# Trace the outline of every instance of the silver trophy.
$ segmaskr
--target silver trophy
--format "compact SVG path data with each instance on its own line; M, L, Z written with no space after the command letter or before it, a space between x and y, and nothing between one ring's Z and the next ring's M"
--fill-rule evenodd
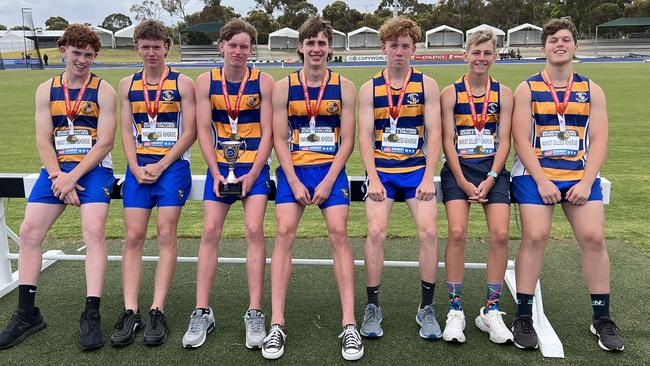
M226 141L218 141L217 144L220 148L222 157L225 159L229 166L229 171L226 178L227 184L219 183L219 194L223 196L242 196L242 183L236 183L237 178L234 173L234 165L246 149L246 141L228 140Z

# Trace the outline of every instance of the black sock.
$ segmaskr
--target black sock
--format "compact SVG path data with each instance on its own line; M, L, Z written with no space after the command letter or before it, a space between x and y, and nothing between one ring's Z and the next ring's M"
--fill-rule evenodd
M517 309L516 316L532 316L532 307L533 303L534 295L530 294L526 294L517 292L516 294L517 300Z
M99 311L101 301L101 297L89 296L86 299L85 306L85 310L87 311L91 309L98 311Z
M433 296L435 287L435 283L430 283L423 280L421 280L421 298L420 309L424 308L425 306L430 305L433 303Z
M19 291L18 308L24 311L26 315L30 316L34 314L34 308L36 291L37 287L30 285L18 285Z
M593 319L595 320L599 319L603 317L610 317L609 307L610 297L610 293L607 294L591 294L591 300L593 312Z
M378 301L379 295L379 291L380 285L376 285L378 286L366 287L368 301L366 302L369 304L374 304L375 306L379 306L379 299Z

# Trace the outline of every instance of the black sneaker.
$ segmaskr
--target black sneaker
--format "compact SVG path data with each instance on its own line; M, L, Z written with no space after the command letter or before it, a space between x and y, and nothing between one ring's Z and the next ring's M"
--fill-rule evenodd
M620 330L612 320L608 317L603 317L594 321L593 321L590 327L591 332L599 337L598 344L604 350L614 352L619 352L624 350L624 342L620 334Z
M6 349L14 346L22 342L26 337L47 327L47 325L42 316L38 307L35 307L33 316L27 316L23 309L17 309L14 313L7 327L0 335L0 349Z
M144 345L154 346L161 345L166 341L168 330L166 319L163 313L157 309L151 309L147 315L145 315L145 320Z
M514 342L515 346L521 349L538 349L538 342L537 335L533 326L532 316L516 316L513 323L512 330L514 338Z
M139 312L135 313L134 311L129 309L124 311L120 316L114 328L111 338L111 345L116 346L125 346L131 344L135 340L136 334L143 326L143 322Z
M94 309L90 309L83 312L81 315L79 323L80 339L80 344L83 351L92 350L100 348L104 346L104 339L101 328L101 321L99 312Z

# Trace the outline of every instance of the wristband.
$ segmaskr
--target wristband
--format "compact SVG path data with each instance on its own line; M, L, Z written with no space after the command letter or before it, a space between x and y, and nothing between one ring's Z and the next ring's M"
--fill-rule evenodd
M498 175L496 172L492 171L488 172L487 175L489 177L494 177L492 178L497 179Z

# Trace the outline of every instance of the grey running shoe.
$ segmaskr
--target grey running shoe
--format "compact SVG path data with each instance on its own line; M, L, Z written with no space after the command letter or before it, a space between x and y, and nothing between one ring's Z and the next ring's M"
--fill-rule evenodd
M383 329L381 328L381 324L383 317L381 308L371 303L366 306L364 314L364 319L359 333L365 337L372 338L378 338L383 336Z
M537 335L533 326L532 316L528 315L529 316L516 316L513 322L512 328L512 332L514 337L514 342L515 346L521 349L538 349L538 342Z
M203 309L195 309L190 316L188 328L182 339L182 345L186 348L199 348L205 341L208 333L209 333L215 328L215 322L212 310L209 307L207 312Z
M345 326L341 334L338 336L341 340L341 352L342 356L345 360L352 361L359 360L363 356L364 352L364 348L361 339L361 337L355 325L350 324Z
M259 310L254 309L250 309L245 313L244 317L244 321L246 333L246 340L245 344L247 348L251 349L256 348L261 348L263 344L263 341L266 336L265 323L265 318L263 313Z
M620 330L612 320L608 317L603 317L591 323L590 329L593 334L598 336L599 340L598 341L599 346L604 350L614 352L619 352L624 350L624 342L620 334Z
M273 324L268 334L263 341L262 354L265 359L278 359L283 355L284 351L284 347L287 335L286 331L283 326L277 324Z
M441 329L437 321L434 309L432 305L427 305L423 308L418 310L415 318L417 323L421 326L419 333L420 337L433 340L441 338L442 333Z

